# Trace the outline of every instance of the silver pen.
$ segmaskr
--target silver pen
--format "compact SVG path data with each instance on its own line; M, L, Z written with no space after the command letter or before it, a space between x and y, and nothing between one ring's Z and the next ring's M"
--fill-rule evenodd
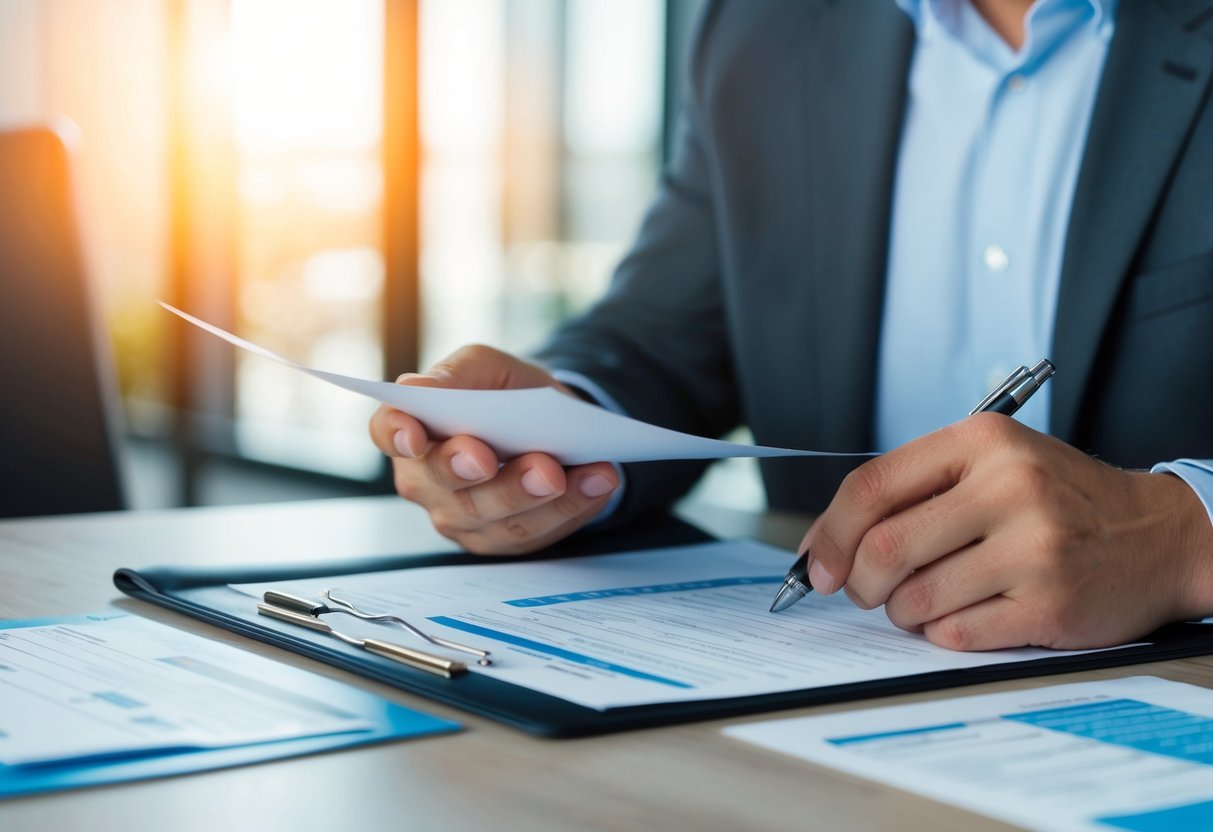
M992 412L1012 416L1055 372L1055 367L1049 360L1043 359L1031 368L1020 366L970 411L969 416L981 412ZM813 589L808 578L809 554L808 550L796 560L788 572L770 607L770 612L775 613L786 609L800 600Z

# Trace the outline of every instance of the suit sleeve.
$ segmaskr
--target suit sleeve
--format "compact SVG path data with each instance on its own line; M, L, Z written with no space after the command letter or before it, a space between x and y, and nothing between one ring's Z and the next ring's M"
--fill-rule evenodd
M585 314L563 326L534 358L547 367L582 373L606 391L630 417L685 432L714 437L726 432L738 423L738 394L732 365L726 303L722 293L709 142L700 127L700 94L704 48L713 15L710 9L701 24L691 62L691 83L684 99L671 160L664 170L656 198L647 213L632 248L616 270L607 294ZM660 462L626 465L627 493L614 521L665 507L688 489L706 465L702 462Z

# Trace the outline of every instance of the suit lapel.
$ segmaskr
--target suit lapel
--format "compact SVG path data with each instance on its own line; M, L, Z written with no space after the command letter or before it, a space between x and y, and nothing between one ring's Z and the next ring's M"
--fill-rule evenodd
M1069 441L1075 440L1082 398L1087 387L1108 319L1178 156L1184 146L1194 116L1205 97L1213 56L1209 42L1197 30L1201 18L1198 10L1179 16L1145 0L1126 0L1120 3L1116 26L1096 100L1075 193L1063 261L1052 356L1058 368L1051 415L1053 433Z
M812 348L823 405L817 409L822 430L818 440L827 448L862 450L870 449L875 371L885 279L891 194L906 94L906 81L914 40L912 23L891 1L868 3L843 0L821 8L809 43L805 126L812 204L808 260L812 265Z

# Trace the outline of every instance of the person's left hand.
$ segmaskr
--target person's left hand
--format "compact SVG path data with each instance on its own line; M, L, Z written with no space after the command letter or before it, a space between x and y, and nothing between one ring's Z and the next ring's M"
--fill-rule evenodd
M828 594L843 586L854 603L868 610L883 604L892 623L954 650L981 650L1030 645L1072 649L1110 646L1133 640L1168 622L1213 614L1213 524L1195 492L1175 475L1124 471L1097 461L1064 443L997 414L978 414L877 457L853 471L807 534L800 551L811 551L810 578L815 590Z

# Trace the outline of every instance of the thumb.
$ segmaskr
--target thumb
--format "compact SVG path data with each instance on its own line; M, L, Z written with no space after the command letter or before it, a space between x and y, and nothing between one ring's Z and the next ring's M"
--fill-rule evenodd
M481 345L469 345L461 348L435 364L425 374L407 373L397 378L398 383L416 386L440 387L459 389L506 389L560 386L546 370L500 350Z
M431 368L427 373L407 372L400 375L394 380L398 384L422 387L441 387L458 388L462 386L452 379L451 373L444 369Z

